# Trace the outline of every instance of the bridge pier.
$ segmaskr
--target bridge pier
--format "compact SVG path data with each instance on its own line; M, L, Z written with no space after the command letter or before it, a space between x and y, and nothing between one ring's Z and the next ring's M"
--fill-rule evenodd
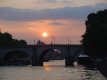
M69 55L71 54L70 51L70 47L67 47L67 54L65 58L65 66L74 66L74 62L71 56Z
M39 58L37 56L36 52L36 48L32 49L34 50L34 53L32 55L32 66L43 66L43 61Z
M32 66L43 66L43 61L40 59L34 54L32 57Z
M0 58L0 66L4 65L4 61Z
M35 60L35 62L33 59L32 64L32 66L43 66L43 62L39 60Z
M66 68L68 66L74 66L74 60L73 62L72 57L68 57L66 58L65 59L65 64Z

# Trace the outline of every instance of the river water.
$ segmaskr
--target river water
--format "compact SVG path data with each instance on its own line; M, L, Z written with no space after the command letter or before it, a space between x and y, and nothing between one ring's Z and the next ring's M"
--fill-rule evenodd
M1 66L0 69L0 80L107 80L107 79L105 79L99 71L95 70L85 70L83 66L79 67L78 66L72 67L65 67L64 64L64 60L57 60L59 61L54 60L56 61L52 61L46 62L44 63L44 67L40 67L24 66Z

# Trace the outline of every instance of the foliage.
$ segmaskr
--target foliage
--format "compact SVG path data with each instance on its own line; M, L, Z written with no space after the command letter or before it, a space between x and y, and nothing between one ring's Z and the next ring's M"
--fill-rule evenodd
M6 32L4 33L0 33L0 46L14 46L23 45L27 45L26 41L25 40L21 40L13 39L12 35Z
M40 40L38 40L37 43L37 45L45 45L45 43Z
M83 36L81 37L83 37L82 41L81 41L85 51L87 54L87 55L92 56L93 56L97 57L102 56L102 57L107 56L107 10L103 10L105 11L98 11L97 13L93 13L89 14L85 23L86 25L86 30Z

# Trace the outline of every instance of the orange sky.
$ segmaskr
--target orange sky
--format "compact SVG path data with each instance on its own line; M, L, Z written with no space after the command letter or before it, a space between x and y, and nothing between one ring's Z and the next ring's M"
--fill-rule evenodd
M83 21L65 20L41 20L39 21L23 22L2 22L2 23L1 27L3 32L7 31L12 34L13 34L14 38L23 39L28 40L29 43L33 43L33 40L37 40L36 41L39 39L45 41L46 43L50 43L51 37L52 36L56 37L56 43L62 43L66 44L67 42L68 37L70 39L71 39L72 43L79 43L80 38L81 40L81 35L83 34L85 29L83 28L85 28L83 24ZM48 34L47 38L44 39L44 37L42 37L42 33L44 32L47 32ZM57 23L55 22L65 24L63 25L55 25L53 24L52 26L52 23ZM72 38L72 37L78 37L74 39ZM79 40L76 39L78 38ZM19 25L16 25L17 24ZM72 40L73 39L73 42Z
M70 39L72 44L80 44L81 36L82 35L84 34L85 30L85 24L84 24L88 14L92 12L95 12L99 10L107 9L107 1L105 0L96 0L92 1L88 0L50 0L11 0L11 3L10 0L0 0L0 27L3 33L4 32L8 32L12 34L14 38L19 39L23 39L27 41L29 45L34 43L34 39L36 41L40 39L41 40L48 44L50 44L51 40L51 36L54 36L55 38L55 43L58 44L66 44L68 43L68 39ZM45 39L42 35L43 32L47 32L48 34L48 35Z

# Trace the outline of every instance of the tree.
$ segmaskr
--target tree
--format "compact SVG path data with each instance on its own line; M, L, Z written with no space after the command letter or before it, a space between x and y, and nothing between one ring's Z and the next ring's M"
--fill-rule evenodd
M98 11L97 13L93 13L89 14L86 21L85 20L86 30L83 36L82 35L83 38L81 42L84 48L85 52L86 54L87 52L87 55L94 57L100 57L98 56L102 57L107 56L107 10L103 10L105 11Z
M37 43L37 45L44 45L45 43L40 40L38 40Z
M0 33L0 45L11 45L13 40L12 35L6 32L7 33Z
M15 46L22 45L20 46L24 45L27 45L27 42L25 40L21 40L13 39L12 35L8 33L7 32L3 33L0 32L0 46Z

